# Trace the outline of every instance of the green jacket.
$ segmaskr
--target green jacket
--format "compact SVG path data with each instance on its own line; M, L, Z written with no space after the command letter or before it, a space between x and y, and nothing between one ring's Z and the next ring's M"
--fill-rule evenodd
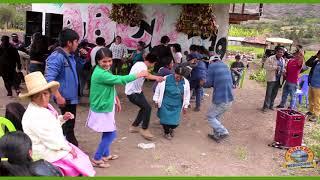
M104 69L97 65L93 73L91 78L90 95L89 100L90 98L90 109L95 112L112 112L114 104L116 94L115 85L118 84L125 84L135 80L137 76L133 75L128 75L122 76L114 75L109 71L104 70Z

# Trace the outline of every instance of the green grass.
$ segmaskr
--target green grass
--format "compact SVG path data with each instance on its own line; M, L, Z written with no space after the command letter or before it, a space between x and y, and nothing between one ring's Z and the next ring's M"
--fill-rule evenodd
M227 47L228 51L234 52L245 53L253 53L257 55L258 56L259 54L262 55L264 54L264 49L262 48L254 47L244 46L240 46L230 45Z
M228 36L239 37L254 37L263 35L267 33L268 31L267 29L259 30L258 30L255 28L250 28L237 25L231 25L229 28Z

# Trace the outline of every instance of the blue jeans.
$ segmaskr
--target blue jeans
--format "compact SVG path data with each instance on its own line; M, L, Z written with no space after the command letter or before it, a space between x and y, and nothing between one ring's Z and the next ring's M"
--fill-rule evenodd
M213 128L213 133L218 136L225 135L225 134L229 134L228 130L224 127L220 121L221 117L230 107L232 103L233 102L230 102L228 103L212 104L209 109L208 111L208 115L207 115L210 126Z
M94 155L94 160L100 160L103 158L101 157L106 157L110 155L110 146L115 138L116 138L116 131L111 131L113 132L103 132L101 141L96 152L95 157Z
M293 83L290 83L286 82L283 88L282 97L281 101L280 106L285 106L285 105L287 101L287 99L289 94L291 98L290 103L290 107L293 107L295 98L296 98L296 95L295 95L297 88L297 84Z

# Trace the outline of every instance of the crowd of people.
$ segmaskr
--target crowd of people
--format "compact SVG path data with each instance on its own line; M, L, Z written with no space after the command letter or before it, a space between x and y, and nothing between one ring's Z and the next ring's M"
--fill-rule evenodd
M229 136L229 131L221 122L221 118L225 112L229 110L234 99L232 90L238 86L245 67L239 55L235 56L236 61L229 66L221 60L220 56L215 54L212 47L206 48L202 46L191 45L188 51L182 54L181 44L170 44L169 36L162 36L160 45L153 47L147 54L145 42L138 41L136 51L130 52L123 43L120 36L115 36L115 42L108 47L103 37L98 37L94 45L86 40L79 41L80 37L74 30L65 28L61 31L57 42L49 43L48 39L39 33L33 34L31 45L25 48L14 34L11 44L8 36L3 36L0 51L0 72L8 92L7 96L12 96L12 87L20 98L30 100L21 122L23 132L9 133L0 139L1 175L40 175L34 170L36 165L51 164L45 170L49 175L64 176L95 176L95 171L93 167L105 168L110 167L110 160L119 159L118 155L111 153L110 148L117 135L116 114L122 111L122 106L115 85L125 85L124 93L131 103L140 108L133 123L127 127L130 133L140 133L143 138L150 140L154 140L154 135L149 128L152 107L156 107L158 117L163 129L163 137L168 140L174 138L176 128L180 125L181 114L185 114L191 103L191 99L195 99L194 112L200 111L205 88L212 88L212 103L208 110L207 116L209 125L213 131L208 133L208 137L218 143ZM275 99L279 88L283 85L283 93L281 103L276 107L284 108L286 104L288 95L292 96L289 108L294 108L292 104L297 88L299 74L303 68L304 52L302 48L297 48L293 58L288 60L283 58L284 51L280 46L276 51L276 55L269 57L264 64L267 74L267 87L265 99L262 109L265 113L268 109L273 109ZM79 148L79 144L74 132L79 96L83 96L85 87L89 88L89 105L86 126L96 132L101 134L101 140L97 146L96 152L91 158ZM310 58L305 64L311 68L309 79L309 110L310 120L315 121L319 118L320 112L320 50L317 55ZM152 89L154 106L149 104L144 88L145 79L155 81ZM16 73L23 70L26 74L24 77L26 92L21 93ZM7 152L8 146L21 146L21 152L15 156L11 152ZM50 102L58 105L60 112L59 114ZM127 64L127 72L123 72L123 64ZM22 163L17 164L17 158L21 158ZM12 167L24 170L16 171ZM25 141L23 146L21 141Z

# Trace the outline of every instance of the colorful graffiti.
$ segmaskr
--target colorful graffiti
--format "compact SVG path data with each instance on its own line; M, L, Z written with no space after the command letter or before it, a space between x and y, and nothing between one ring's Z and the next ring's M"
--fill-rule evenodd
M149 48L156 46L160 43L160 39L164 34L170 37L170 43L177 43L181 44L183 50L187 50L190 45L193 44L203 45L207 47L214 46L216 53L224 57L226 52L227 42L226 38L227 32L224 32L225 35L208 39L197 37L188 36L184 34L175 31L175 22L178 17L180 9L176 9L179 7L172 7L168 6L168 8L174 8L175 12L167 10L161 6L145 6L147 10L146 14L149 15L146 19L142 21L139 27L134 27L118 24L109 18L112 6L103 4L65 4L59 7L63 10L61 11L64 16L64 27L68 27L77 31L82 39L86 38L91 42L95 42L96 37L104 37L106 41L106 44L111 44L117 35L121 36L124 44L131 50L135 49L138 41L142 41L146 43Z

